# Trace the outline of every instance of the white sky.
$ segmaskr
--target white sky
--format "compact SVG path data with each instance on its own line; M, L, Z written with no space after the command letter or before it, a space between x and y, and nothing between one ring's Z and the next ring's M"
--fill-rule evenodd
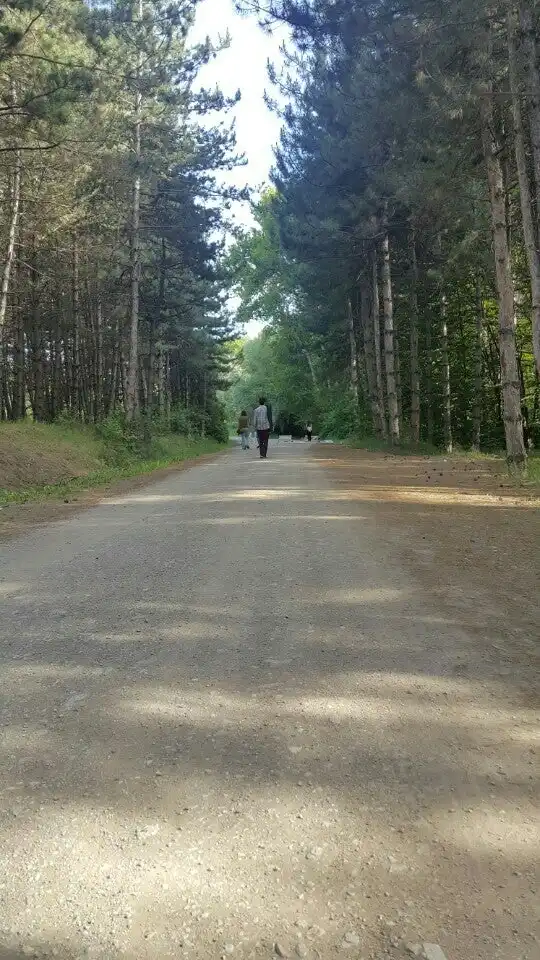
M261 30L254 16L243 17L236 13L233 0L202 0L197 13L196 23L192 36L194 41L202 40L208 35L214 42L229 31L231 38L231 46L219 54L200 74L200 85L210 88L217 86L228 96L240 89L242 97L234 112L239 153L245 154L248 166L240 167L227 179L240 187L247 185L256 189L268 181L269 172L273 162L272 147L279 141L280 119L269 111L263 99L265 88L271 92L267 72L267 61L280 62L279 47L284 34L280 31L270 36ZM249 210L244 208L236 219L250 223Z
M201 0L192 37L194 42L203 41L208 35L213 42L229 33L231 38L231 46L219 54L199 75L201 86L208 88L220 87L224 94L231 96L240 88L242 98L234 110L238 153L246 155L247 165L239 167L225 177L225 181L241 188L247 185L257 191L269 181L269 174L273 161L273 147L279 139L280 119L267 108L264 99L265 89L273 94L267 72L267 60L280 65L280 45L284 38L283 30L278 29L273 35L266 34L259 26L255 17L243 17L236 13L233 0ZM240 204L234 211L234 219L238 223L249 227L253 222L248 204ZM256 337L263 327L259 322L253 321L246 325L245 333L249 337ZM215 122L211 116L208 122Z

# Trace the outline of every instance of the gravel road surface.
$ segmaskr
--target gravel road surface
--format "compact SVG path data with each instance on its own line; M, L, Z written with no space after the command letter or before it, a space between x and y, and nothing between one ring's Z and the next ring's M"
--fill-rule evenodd
M300 957L317 960L427 956L457 960L537 960L540 956L540 840L537 779L538 711L507 683L481 682L462 673L470 652L478 657L479 635L442 607L439 590L427 595L405 560L404 530L381 524L371 503L350 499L305 444L274 447L267 462L240 450L2 545L0 651L2 664L0 818L0 960L25 956L138 960Z

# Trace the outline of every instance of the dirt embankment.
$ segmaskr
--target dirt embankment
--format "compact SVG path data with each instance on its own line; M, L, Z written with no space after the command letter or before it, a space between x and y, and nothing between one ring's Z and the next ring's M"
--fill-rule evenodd
M183 441L182 437L165 438L156 458L158 463L160 455L174 462L170 465L156 468L156 463L141 461L134 466L141 471L133 476L107 479L116 472L106 465L104 446L91 428L44 424L0 424L0 541L21 535L38 525L50 523L64 519L99 502L104 497L111 494L117 495L141 488L149 482L149 471L156 481L168 474L213 457L216 453L204 453L209 444ZM8 502L10 493L28 492L28 502ZM69 481L84 480L80 486Z
M74 478L84 476L99 469L103 464L99 442L88 431L71 429L47 424L19 423L0 424L0 490L13 491L40 485L55 484Z

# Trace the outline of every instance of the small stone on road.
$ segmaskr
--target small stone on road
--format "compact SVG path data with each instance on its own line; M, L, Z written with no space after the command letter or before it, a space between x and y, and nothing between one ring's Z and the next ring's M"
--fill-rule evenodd
M426 960L447 960L447 959L442 949L438 944L428 943L423 943L423 955Z

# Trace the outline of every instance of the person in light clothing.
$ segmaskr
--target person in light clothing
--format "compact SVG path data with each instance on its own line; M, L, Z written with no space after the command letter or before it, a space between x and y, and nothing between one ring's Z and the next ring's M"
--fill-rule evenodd
M253 424L258 436L259 450L261 459L266 459L270 432L272 428L271 415L270 409L264 397L259 397L259 406L256 407L253 414Z

